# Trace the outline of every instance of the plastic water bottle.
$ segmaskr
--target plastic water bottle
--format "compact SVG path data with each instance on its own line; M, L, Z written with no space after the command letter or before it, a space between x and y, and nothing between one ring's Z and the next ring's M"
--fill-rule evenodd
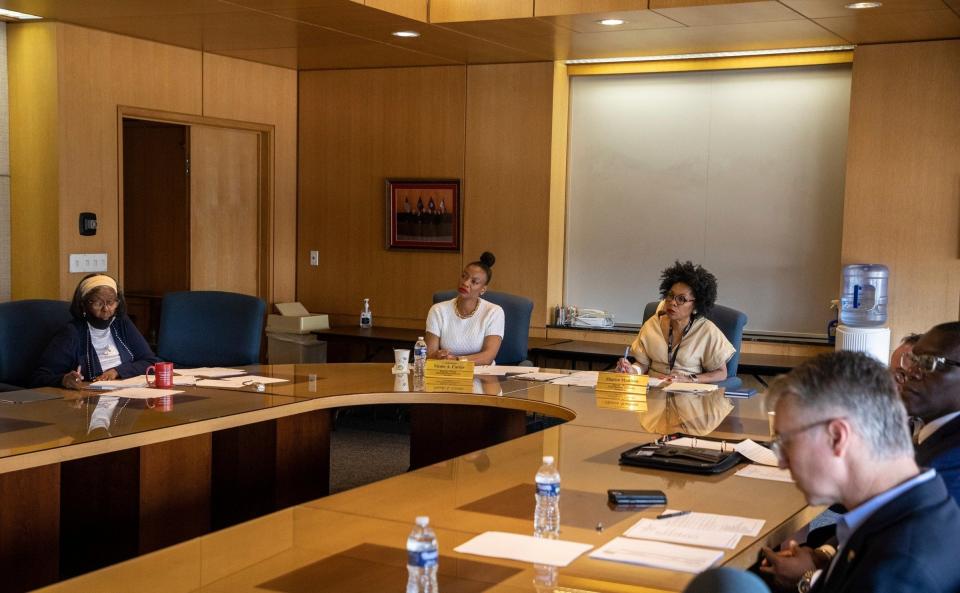
M885 325L887 320L887 286L889 271L886 266L879 264L854 264L844 266L842 292L840 302L840 323L850 327L873 327Z
M407 559L408 579L406 593L438 593L437 573L438 563L438 549L436 536L434 532L429 526L429 516L418 516L414 527L407 540L408 561Z
M544 456L542 465L535 476L536 488L536 504L534 522L534 536L555 539L559 536L560 518L559 500L560 496L560 475L555 465L553 456Z
M533 580L534 590L538 593L554 593L558 579L558 569L556 566L540 564L533 564L534 576Z
M369 303L370 299L365 297L363 308L360 315L360 327L364 328L368 328L372 327L372 314Z
M423 376L428 352L427 346L423 336L419 336L414 346L414 376Z

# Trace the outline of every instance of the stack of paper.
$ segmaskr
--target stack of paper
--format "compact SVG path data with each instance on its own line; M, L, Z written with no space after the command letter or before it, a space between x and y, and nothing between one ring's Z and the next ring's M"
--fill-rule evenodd
M551 383L558 385L592 387L596 387L598 379L598 371L581 371L555 379Z
M201 367L190 369L175 369L175 375L213 378L226 377L242 375L247 372L241 369L234 369L219 367Z
M238 389L259 384L264 385L268 384L288 382L288 379L276 378L252 375L244 375L235 377L226 377L219 379L198 379L196 383L198 387Z
M668 386L664 388L664 391L679 393L705 393L713 391L719 388L716 384L699 383L671 382Z
M687 572L700 572L710 567L723 556L723 552L702 547L735 549L743 535L757 536L765 520L696 512L662 519L642 519L628 529L624 534L593 552L590 557ZM679 511L668 509L662 514L667 515Z
M533 372L529 372L524 374L516 375L513 377L517 379L536 381L541 381L545 382L550 381L568 376L568 373Z

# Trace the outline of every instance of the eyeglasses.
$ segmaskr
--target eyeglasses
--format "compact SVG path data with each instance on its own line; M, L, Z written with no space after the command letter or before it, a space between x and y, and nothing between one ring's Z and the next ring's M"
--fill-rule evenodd
M664 300L666 302L672 301L681 306L689 302L693 302L697 299L690 298L683 294L676 295L670 292L665 295Z
M784 463L786 460L785 448L786 444L790 438L814 428L821 426L826 425L835 420L843 419L845 417L835 417L816 422L785 432L775 434L770 446L771 451L775 454L779 462Z
M949 370L948 367L960 367L960 362L949 359L945 357L928 354L916 354L910 351L901 353L900 364L908 376L919 379L924 375L939 371L943 372Z
M92 301L88 301L88 305L93 308L99 310L108 309L118 306L118 300L111 300L107 301L101 300L94 300Z

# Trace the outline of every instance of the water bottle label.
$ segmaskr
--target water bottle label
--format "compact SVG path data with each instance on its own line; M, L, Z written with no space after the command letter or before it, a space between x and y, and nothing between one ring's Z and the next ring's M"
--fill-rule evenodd
M438 550L429 550L420 552L412 551L408 551L408 565L425 568L433 566L438 563Z
M543 496L558 496L560 492L560 483L537 483L537 494Z

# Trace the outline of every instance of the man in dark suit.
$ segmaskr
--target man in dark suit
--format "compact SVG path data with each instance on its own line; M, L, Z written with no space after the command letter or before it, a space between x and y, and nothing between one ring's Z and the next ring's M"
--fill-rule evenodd
M960 322L951 322L936 326L923 335L914 347L912 353L903 355L904 378L901 382L901 391L908 413L923 420L923 425L916 434L916 461L921 466L934 468L943 479L955 500L960 504Z
M960 592L960 564L955 547L950 544L960 531L960 511L935 470L920 470L915 460L904 404L889 372L882 364L861 353L837 352L816 357L771 384L768 396L776 406L774 447L782 466L787 468L810 504L843 504L849 511L839 517L837 527L838 551L825 570L804 575L799 588L819 593L862 592ZM928 358L917 357L912 375L937 370Z

